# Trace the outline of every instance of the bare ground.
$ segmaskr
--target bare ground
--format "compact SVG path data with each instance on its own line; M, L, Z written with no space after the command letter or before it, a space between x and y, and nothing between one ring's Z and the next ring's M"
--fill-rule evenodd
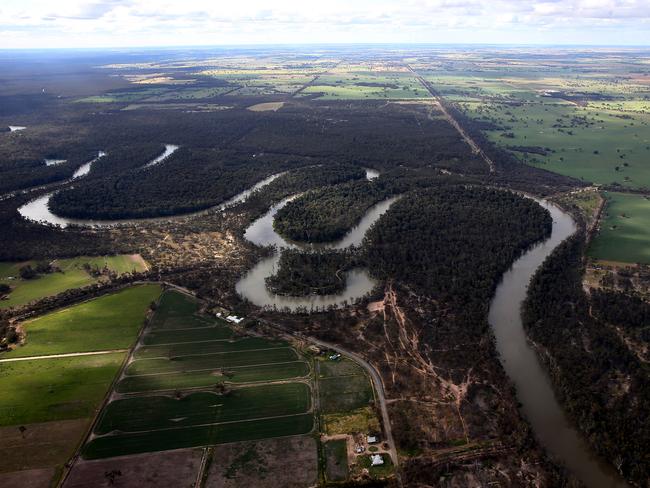
M194 487L202 456L202 449L184 449L179 450L129 456L92 461L79 460L75 465L63 486L67 488L97 488L110 486L128 488L189 488Z

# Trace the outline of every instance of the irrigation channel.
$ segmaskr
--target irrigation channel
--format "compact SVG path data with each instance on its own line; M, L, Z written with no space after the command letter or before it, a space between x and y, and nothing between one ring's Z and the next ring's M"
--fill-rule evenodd
M597 457L584 438L570 423L555 395L549 378L535 351L527 341L521 317L521 306L525 299L530 281L536 271L557 246L577 230L572 218L557 207L543 200L536 200L550 212L553 219L552 233L549 238L533 247L517 260L503 276L490 305L488 320L494 331L498 353L506 372L515 385L518 399L525 417L529 420L538 439L553 457L561 462L588 487L603 488L628 486L608 463Z

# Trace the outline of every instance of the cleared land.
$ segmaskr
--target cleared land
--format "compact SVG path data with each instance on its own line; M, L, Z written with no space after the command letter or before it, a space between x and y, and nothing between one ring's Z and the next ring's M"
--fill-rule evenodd
M130 347L143 324L145 313L152 301L156 300L160 293L160 285L143 285L133 287L61 310L53 312L23 324L26 337L24 344L11 351L0 355L2 359L6 358L36 356L69 353L121 349Z
M175 292L165 292L162 297L156 311L124 375L116 385L116 392L124 394L139 394L116 399L106 406L94 431L97 436L84 447L83 456L88 459L162 450L204 446L230 442L309 433L313 429L312 395L311 386L300 378L308 379L310 372L309 364L286 342L255 337L234 337L231 329L222 320L200 314L198 302L191 297Z
M650 264L650 199L642 195L629 194L606 192L607 205L598 236L594 239L589 252L593 258L610 261L632 262Z
M62 271L39 275L32 279L21 279L19 269L27 265L36 266L35 262L5 263L0 263L0 282L9 285L12 289L6 299L0 300L0 308L6 308L26 304L32 301L48 296L55 295L64 291L89 285L105 278L100 274L94 276L90 274L90 270L114 272L119 275L125 273L134 271L138 272L147 270L147 265L139 255L120 255L116 256L96 257L82 257L56 260L51 263Z
M273 439L217 446L214 451L214 460L209 470L205 488L232 488L249 486L259 488L274 488L278 487L301 488L308 486L316 486L318 479L318 462L316 442L314 438L306 436L281 439Z
M328 481L345 481L348 476L347 440L343 439L327 441L324 445L324 451L326 462L326 477Z

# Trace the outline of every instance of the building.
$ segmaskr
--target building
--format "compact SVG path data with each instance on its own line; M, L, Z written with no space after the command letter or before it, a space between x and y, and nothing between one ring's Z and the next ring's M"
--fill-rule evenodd
M369 435L368 434L367 439L368 444L375 444L379 442L379 440L378 436L374 435Z
M384 462L383 458L380 454L370 455L371 461L371 466L380 466L384 464Z

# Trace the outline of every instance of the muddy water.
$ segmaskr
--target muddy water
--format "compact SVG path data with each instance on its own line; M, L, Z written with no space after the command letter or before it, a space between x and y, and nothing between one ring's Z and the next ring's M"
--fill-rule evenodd
M106 155L106 153L102 151L99 151L97 157L86 163L80 166L74 173L72 178L75 179L85 176L90 172L93 163L94 163L98 160Z
M345 275L346 282L344 291L339 294L327 295L313 295L301 297L293 297L273 294L266 287L266 279L276 273L282 249L302 249L308 252L318 249L343 249L353 246L359 246L368 230L390 207L399 197L394 197L378 203L369 209L357 225L350 230L343 238L336 242L315 244L292 242L277 234L273 227L273 221L276 213L295 197L291 197L274 206L263 216L254 222L245 232L245 238L255 244L262 246L276 246L276 250L272 256L261 260L237 283L236 289L239 294L255 305L262 307L284 309L294 312L304 309L315 310L331 307L341 307L354 302L371 292L376 285L376 281L372 279L366 269L353 269Z
M167 144L166 143L164 152L160 155L141 168L148 168L156 165L162 162L172 155L175 151L179 149L179 146L175 145Z
M119 225L130 225L140 223L162 221L169 221L174 219L189 218L213 212L222 211L236 204L244 201L255 191L267 185L284 173L279 173L270 176L260 181L253 186L241 192L225 202L213 207L203 210L179 215L153 218L113 220L102 220L80 219L61 217L53 213L49 208L49 201L55 192L49 193L29 202L18 209L21 216L31 221L42 223L51 224L65 228L70 225L76 225L90 227L107 227Z
M549 210L553 218L552 235L545 241L535 246L516 261L504 275L492 301L489 312L489 321L496 337L496 343L502 364L516 387L518 399L522 405L522 411L531 424L536 436L544 447L590 488L628 487L611 466L596 457L583 438L569 422L554 393L549 378L536 353L528 344L521 317L521 306L526 296L530 280L544 260L559 244L577 230L571 217L556 207L545 202L539 203Z

